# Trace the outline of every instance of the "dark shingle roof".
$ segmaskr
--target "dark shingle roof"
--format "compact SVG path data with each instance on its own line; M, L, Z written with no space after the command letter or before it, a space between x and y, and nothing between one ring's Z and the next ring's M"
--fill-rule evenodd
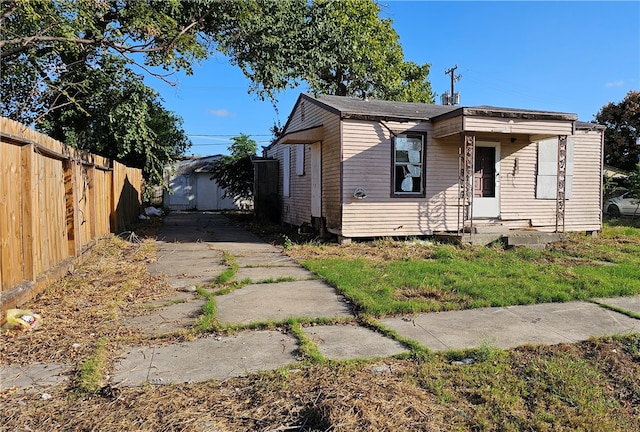
M370 117L381 118L406 119L417 120L428 120L432 118L455 110L459 108L455 106L447 106L431 104L388 101L380 100L366 100L340 96L322 95L315 97L306 93L305 96L318 102L330 108L337 112L344 118Z
M374 100L365 100L347 97L323 95L315 96L308 94L302 96L322 105L341 115L342 118L384 119L405 120L419 120L426 121L440 117L444 118L457 115L539 119L562 120L576 121L578 117L574 114L535 110L494 107L485 105L472 107L449 106L421 103L415 103Z

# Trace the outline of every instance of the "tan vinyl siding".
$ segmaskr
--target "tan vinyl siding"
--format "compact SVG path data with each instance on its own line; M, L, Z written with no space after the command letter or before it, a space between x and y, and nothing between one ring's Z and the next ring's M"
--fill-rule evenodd
M279 177L279 189L282 202L282 222L298 226L311 221L311 144L279 144L271 147L267 152L267 156L277 158L280 162ZM304 122L301 113L302 105L300 104L292 114L285 133L306 129L323 124L324 135L322 146L322 164L323 170L322 177L322 201L323 215L326 215L328 225L330 214L332 224L339 227L340 208L337 190L339 190L339 120L337 115L329 112L308 101L305 101L304 110ZM290 197L282 197L284 178L283 155L285 146L290 148ZM296 174L296 158L297 154L295 146L304 145L305 149L304 153L305 161L304 175L300 176Z
M447 119L439 121L434 123L433 130L433 138L440 138L451 135L460 133L463 129L463 123L461 115L456 117Z
M501 220L515 220L530 219L532 227L547 231L554 231L556 222L556 201L552 199L536 199L537 149L537 142L522 142L520 139L514 144L502 139L501 184ZM565 231L596 231L601 229L600 191L601 177L601 149L599 132L586 133L578 131L575 136L574 168L572 198L566 201L565 214ZM516 157L518 161L516 169Z
M425 123L381 123L351 120L343 122L344 144L343 181L344 185L343 194L344 205L342 234L346 237L368 237L422 235L445 229L456 230L457 223L457 139L452 147L449 142L436 142L431 139L431 124ZM426 197L406 198L391 197L391 135L389 128L395 132L426 132L427 172ZM364 187L368 197L360 201L352 196L356 187Z
M602 163L601 131L577 131L574 136L575 144L573 188L572 200L567 201L565 215L565 227L567 231L597 231L601 230L602 203L601 205Z
M342 147L341 134L341 123L338 115L324 111L323 119L324 129L324 139L322 145L322 213L326 221L326 226L329 231L341 235L342 220L341 201L340 197L341 189L341 179L342 175L341 168Z
M497 133L520 134L536 134L549 136L560 135L571 135L573 131L573 125L571 121L515 119L488 117L477 117L465 116L463 122L464 131Z

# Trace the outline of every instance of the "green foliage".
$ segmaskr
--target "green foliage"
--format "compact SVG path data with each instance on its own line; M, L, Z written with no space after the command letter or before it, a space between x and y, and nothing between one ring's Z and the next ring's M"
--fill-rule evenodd
M3 0L0 18L0 82L4 90L0 96L0 114L37 128L73 146L112 158L131 166L143 168L148 184L162 184L162 167L189 146L179 117L164 109L158 94L144 84L142 76L132 71L132 63L166 82L171 71L182 70L192 73L192 65L208 57L213 47L228 56L252 82L250 90L273 99L277 91L297 85L305 79L313 92L395 100L432 102L433 96L428 80L429 65L405 62L397 33L393 30L391 19L379 19L380 7L374 0L319 0L311 2L296 0L183 1L171 0L112 2L87 0ZM251 198L253 168L247 156L255 154L239 147L239 154L223 160L214 175L232 198Z
M64 106L47 112L38 124L37 129L71 146L117 160L129 166L143 169L143 174L149 184L163 184L163 167L185 151L191 145L181 126L182 120L164 108L157 92L143 84L142 78L126 68L122 59L109 55L103 55L94 66L82 64L60 77L70 82L85 82L75 90L75 103L64 94L50 104L63 102Z
M596 122L607 127L604 135L605 143L604 157L605 163L615 167L631 171L635 169L639 161L640 151L640 146L636 145L636 141L640 136L640 91L630 91L622 101L618 104L610 103L604 106L596 116Z
M337 1L333 0L322 0L311 3L309 21L314 28L309 35L312 39L309 44L316 51L315 55L320 61L316 70L306 76L312 91L317 93L380 99L416 102L433 102L433 94L428 81L429 65L418 65L412 62L405 62L398 35L392 27L392 20L379 18L380 8L378 4L372 1L350 0Z
M183 69L190 73L191 63L204 59L209 53L210 38L199 32L210 22L209 15L223 6L215 2L204 3L171 1L96 2L92 0L35 0L31 1L3 0L3 12L0 18L0 58L3 64L1 75L3 88L11 88L11 92L2 92L3 114L27 124L38 122L43 114L55 108L79 102L83 96L76 91L93 87L90 80L69 80L68 74L76 69L80 71L94 65L107 53L125 59L127 63L137 63L141 60L148 65L174 70Z
M217 36L218 48L232 59L252 82L251 90L263 97L273 97L276 91L297 86L304 79L314 93L418 102L433 102L433 94L428 80L429 64L419 65L412 62L405 62L398 35L393 29L391 19L379 19L380 6L373 0L318 0L309 3L296 0L250 0L229 4L227 30Z
M627 183L631 191L633 196L638 200L640 200L640 162L636 166L634 171L630 173L629 177L627 179Z
M225 197L230 197L236 200L249 200L253 198L254 169L251 160L251 156L255 155L257 150L257 143L246 134L242 134L232 138L233 144L229 147L230 155L223 156L213 164L211 180L215 179L219 186L225 190Z

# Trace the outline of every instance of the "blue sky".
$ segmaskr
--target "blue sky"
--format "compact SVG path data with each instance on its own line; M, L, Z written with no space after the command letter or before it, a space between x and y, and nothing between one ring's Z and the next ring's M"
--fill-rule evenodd
M610 102L619 103L630 90L640 90L640 1L614 2L585 1L541 2L500 1L490 2L380 1L383 17L390 17L402 44L406 61L431 64L429 79L435 93L440 95L450 88L450 82L445 70L457 65L456 73L463 76L456 84L461 106L486 105L577 113L581 121L591 121L602 106ZM243 133L248 134L262 146L269 143L271 136L269 129L278 120L283 126L299 94L308 90L305 85L278 94L277 113L270 101L260 101L256 95L247 93L250 83L236 66L231 65L222 55L217 54L195 68L192 76L178 74L171 79L179 81L176 89L154 78L146 82L160 92L167 108L183 118L184 128L194 145L186 154L207 155L226 153L231 137Z

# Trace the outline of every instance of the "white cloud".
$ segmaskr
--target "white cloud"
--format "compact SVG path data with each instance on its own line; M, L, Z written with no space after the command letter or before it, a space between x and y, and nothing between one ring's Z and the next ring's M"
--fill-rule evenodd
M609 82L605 83L605 87L609 88L614 87L621 87L625 85L625 82L622 80L617 80L619 81Z
M212 115L218 117L232 117L235 115L234 114L225 109L208 109L207 112Z

